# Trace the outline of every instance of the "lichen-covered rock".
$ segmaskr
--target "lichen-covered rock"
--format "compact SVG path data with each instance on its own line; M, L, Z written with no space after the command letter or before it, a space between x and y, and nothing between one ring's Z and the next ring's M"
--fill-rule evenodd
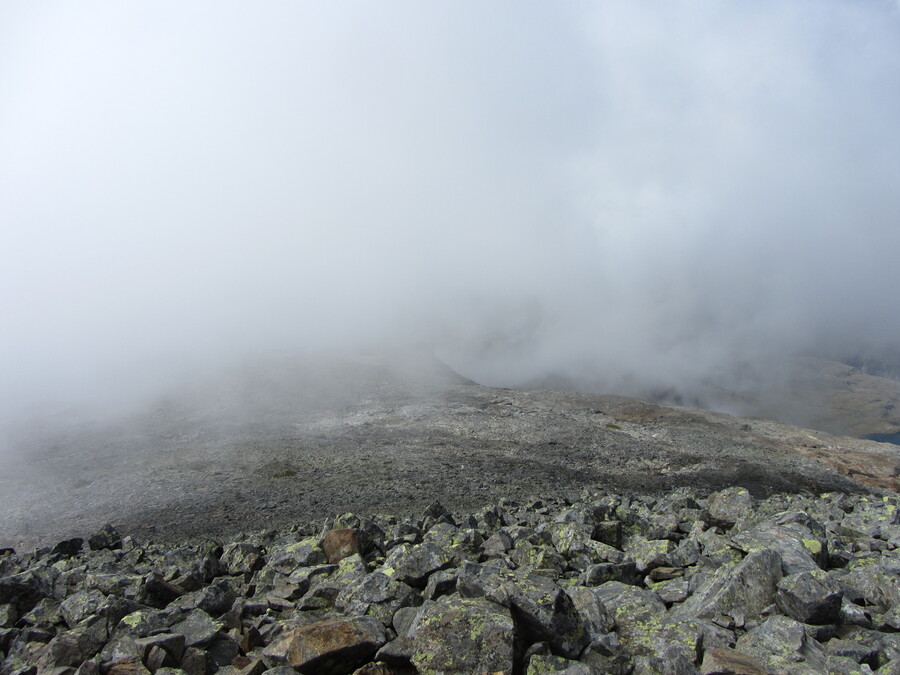
M827 553L824 540L817 537L808 529L798 524L781 526L777 525L731 534L731 543L746 553L767 549L775 550L781 555L783 572L787 575L821 568L816 559L827 560Z
M88 542L90 550L114 549L121 548L122 542L122 537L116 529L111 524L107 523L94 534L89 537Z
M364 577L359 583L349 584L337 595L334 606L336 610L348 615L372 615L386 626L391 625L394 614L398 609L415 605L421 603L421 597L413 588L403 582L376 571Z
M265 567L276 570L285 574L290 574L299 568L312 567L325 563L327 559L325 553L322 549L317 538L309 537L293 543L268 550L268 559Z
M816 570L815 571L803 572L785 577L778 583L778 589L775 595L775 602L786 615L802 623L811 624L829 624L838 621L843 593L840 585L824 571Z
M529 658L526 675L592 675L595 671L589 666L580 662L549 654L536 654Z
M506 582L507 594L509 606L524 637L531 641L547 641L556 654L569 658L577 658L590 641L585 625L572 600L553 580L538 574L527 572L516 574L513 580Z
M809 637L803 625L787 617L776 615L749 631L737 641L736 649L751 656L773 672L782 673L786 675L819 675L826 671L824 651L821 644Z
M565 589L571 599L576 610L584 623L585 629L591 639L607 633L613 629L614 623L609 611L600 599L594 590L581 586L576 586Z
M235 576L244 575L248 578L254 572L265 564L265 551L262 546L244 542L234 542L225 547L220 560L227 574Z
M675 544L667 539L648 539L640 535L636 535L626 538L624 550L635 563L638 572L643 574L657 567L672 564L669 554L675 550Z
M745 619L756 617L767 607L772 604L778 583L782 578L782 562L778 551L764 549L749 554L739 563L732 567L722 567L675 610L677 615L684 618L701 618L712 619L724 614L737 619L738 625L743 625Z
M381 623L373 617L355 617L318 622L287 629L278 639L263 650L263 657L268 667L289 666L303 673L313 675L337 675L350 672L368 662L385 642L385 631Z
M388 555L383 565L378 569L381 573L396 578L404 583L417 588L424 588L427 583L428 578L432 573L446 569L453 564L453 550L443 549L431 542L425 542L417 545L402 544L392 549Z
M753 508L753 500L748 490L741 487L734 487L715 492L708 497L707 510L713 524L719 524L728 527L732 526L740 520L750 514Z
M410 629L411 651L410 657L413 664L421 675L435 675L439 673L500 673L511 675L513 671L515 628L510 610L484 599L446 596L437 602L425 604Z

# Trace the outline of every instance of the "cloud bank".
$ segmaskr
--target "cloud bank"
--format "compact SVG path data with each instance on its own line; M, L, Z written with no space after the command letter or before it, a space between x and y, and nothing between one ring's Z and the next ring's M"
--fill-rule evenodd
M464 374L487 384L515 385L557 376L619 394L672 388L697 393L714 382L747 387L778 376L784 355L878 349L896 344L900 329L897 259L900 240L900 17L895 1L764 2L391 3L87 2L9 3L0 9L0 405L5 419L31 408L95 398L107 404L158 391L176 378L263 354L425 343Z

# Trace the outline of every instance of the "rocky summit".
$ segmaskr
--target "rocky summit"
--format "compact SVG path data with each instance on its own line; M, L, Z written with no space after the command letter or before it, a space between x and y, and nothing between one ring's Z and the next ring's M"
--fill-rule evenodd
M728 488L705 495L685 487L655 496L634 496L586 490L574 499L504 500L471 513L454 513L435 502L414 516L345 514L312 523L178 545L147 542L105 526L86 539L68 539L30 552L0 551L0 645L3 675L244 674L394 675L420 673L588 674L592 673L743 674L900 673L900 496L830 492L815 496L776 494L759 501L743 488Z

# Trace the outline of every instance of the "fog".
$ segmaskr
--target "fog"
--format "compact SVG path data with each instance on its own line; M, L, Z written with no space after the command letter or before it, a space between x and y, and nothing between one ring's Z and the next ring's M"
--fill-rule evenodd
M554 382L623 394L673 390L711 405L719 388L779 390L791 355L867 353L896 348L900 327L897 261L900 239L900 5L886 0L715 2L341 2L84 2L0 4L0 421L77 404L101 410L140 404L174 385L251 359L424 345L459 372L483 384L512 386Z

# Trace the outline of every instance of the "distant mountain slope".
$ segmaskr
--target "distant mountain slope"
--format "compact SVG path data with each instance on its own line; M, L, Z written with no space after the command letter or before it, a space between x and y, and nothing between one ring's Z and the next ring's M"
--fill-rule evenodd
M900 448L892 446L696 409L667 407L622 397L561 392L497 389L471 384L436 362L365 357L331 361L256 364L176 392L132 416L113 421L42 427L18 436L19 443L0 465L0 546L29 543L94 531L108 520L125 532L152 529L157 537L211 536L314 519L345 511L410 513L437 499L454 509L477 509L500 498L564 494L598 486L650 494L684 485L707 491L740 484L760 496L778 492L885 489L900 491Z

